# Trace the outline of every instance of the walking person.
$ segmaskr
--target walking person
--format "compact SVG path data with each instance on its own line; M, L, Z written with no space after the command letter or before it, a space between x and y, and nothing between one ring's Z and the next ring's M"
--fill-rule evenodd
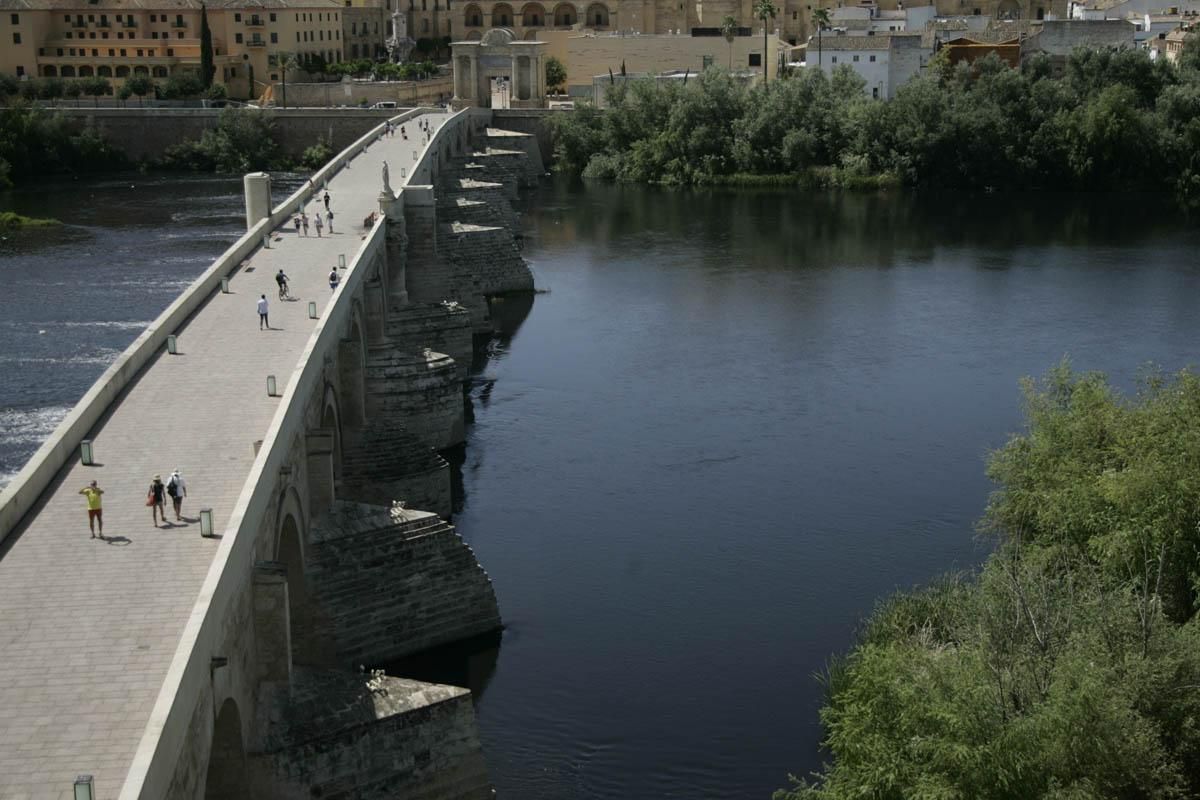
M296 214L293 221L295 227L295 231L298 236L301 232L301 223L300 214Z
M331 210L327 210L326 214L328 225L328 229L330 234L334 234L334 215Z
M407 136L405 126L402 125L400 128L401 135L403 140L407 140Z
M281 267L275 277L278 288L278 295L280 300L289 299L290 296L288 284L288 278Z
M340 281L336 266L331 269L328 279L331 291L335 291Z
M177 521L182 520L181 511L183 499L187 496L186 484L177 467L169 477L166 486L167 493L172 499L174 513Z
M257 307L260 323L260 330L265 328L270 329L269 321L268 317L269 305L265 294L262 294L257 302Z
M303 235L308 237L309 226L309 222L308 217L306 213L301 213L300 218L302 225L303 231Z
M321 215L319 211L314 213L314 223L317 237L320 238L322 235L323 223Z
M103 539L102 504L101 495L105 492L97 486L97 481L93 480L87 486L80 490L79 494L84 495L87 500L88 520L92 538L97 538L96 529L98 523L99 529L99 538Z
M330 207L330 201L331 199L327 189L324 193L323 200L326 211L328 211Z
M146 504L152 508L152 520L156 528L160 526L158 522L160 516L164 527L167 523L165 512L165 501L166 491L160 475L155 475L149 487Z

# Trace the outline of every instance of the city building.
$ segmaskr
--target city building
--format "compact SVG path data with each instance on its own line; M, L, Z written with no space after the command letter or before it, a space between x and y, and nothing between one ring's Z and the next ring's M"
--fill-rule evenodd
M117 87L134 74L162 80L183 72L199 73L201 3L197 0L57 0L0 0L0 72L23 77L106 77ZM343 60L342 21L344 5L334 0L217 0L206 7L213 43L216 82L225 84L232 97L254 97L282 78L280 66L294 57L303 64L312 60L334 63Z
M815 38L810 40L806 55L806 67L821 70L831 76L834 70L841 66L848 66L863 78L866 83L864 90L870 97L878 99L890 99L898 87L920 73L933 54L932 48L925 44L921 33L893 33L852 36L835 33L824 34L819 47Z

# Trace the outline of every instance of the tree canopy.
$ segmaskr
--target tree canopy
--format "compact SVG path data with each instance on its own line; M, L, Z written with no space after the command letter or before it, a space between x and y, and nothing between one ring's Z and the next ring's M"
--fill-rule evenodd
M950 576L922 590L898 594L880 605L867 621L851 654L835 661L826 676L828 697L821 715L831 762L823 772L776 794L777 800L839 800L851 798L1017 798L1071 800L1110 798L1179 798L1200 796L1200 627L1195 616L1200 570L1200 376L1186 371L1172 377L1148 371L1135 398L1122 397L1098 374L1076 374L1064 362L1041 382L1024 382L1027 429L991 456L989 475L999 484L980 527L997 537L997 548L976 577Z

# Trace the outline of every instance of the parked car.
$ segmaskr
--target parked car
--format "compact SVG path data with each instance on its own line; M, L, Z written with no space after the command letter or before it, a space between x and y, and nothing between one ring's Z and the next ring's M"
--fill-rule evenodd
M370 110L395 109L398 108L398 103L394 101L382 101L374 104L369 107Z

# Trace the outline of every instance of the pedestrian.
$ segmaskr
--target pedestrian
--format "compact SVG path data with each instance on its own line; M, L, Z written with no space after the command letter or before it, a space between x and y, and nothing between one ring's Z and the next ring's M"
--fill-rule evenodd
M340 281L340 279L336 267L332 267L328 279L331 291L335 291Z
M308 217L306 213L301 213L300 216L301 221L303 230L303 235L308 237L309 226L309 222Z
M301 231L301 223L300 214L296 214L293 221L297 235L299 235Z
M330 207L330 201L331 199L327 189L324 193L323 199L325 208L328 211Z
M166 485L167 494L171 497L176 520L182 520L181 514L182 502L187 495L186 484L178 468L176 468L169 477L168 481Z
M332 234L334 233L334 215L331 210L327 210L326 214L328 225L329 233Z
M405 126L401 125L400 130L403 140L407 140L407 136Z
M264 293L257 302L257 307L260 323L260 330L265 328L270 330L268 315L269 305Z
M314 223L317 237L320 238L322 235L323 223L321 215L318 210L314 215Z
M92 480L87 487L80 490L79 494L84 495L87 500L88 520L92 538L97 538L96 529L97 523L99 528L99 538L103 539L102 504L101 495L105 492L97 486L97 481Z
M165 515L165 488L160 475L155 475L149 487L147 497L146 504L152 508L152 520L156 528L159 527L158 520L160 516L164 527L165 527L167 522Z

